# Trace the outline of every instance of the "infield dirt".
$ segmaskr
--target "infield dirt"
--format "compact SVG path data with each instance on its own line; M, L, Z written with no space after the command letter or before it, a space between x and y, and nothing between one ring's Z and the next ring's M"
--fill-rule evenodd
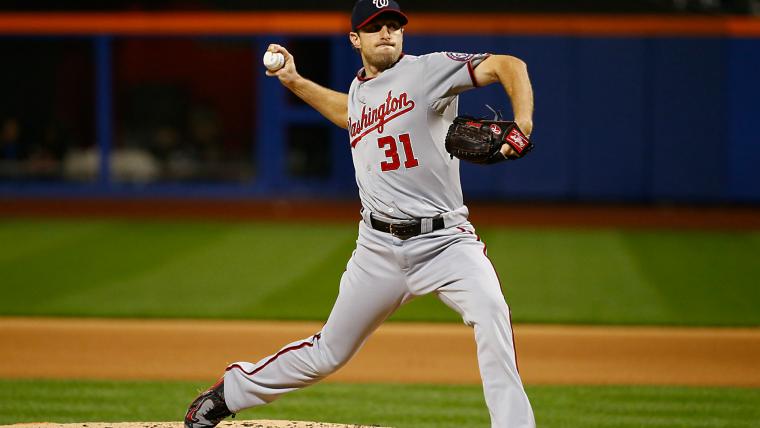
M181 380L212 381L219 377L227 365L236 361L257 361L292 342L307 338L320 330L322 324L310 322L58 319L53 318L0 318L0 342L5 345L0 357L0 378L21 378ZM521 375L526 384L658 384L760 387L760 329L554 326L516 325L514 329ZM480 384L472 331L468 326L453 324L387 323L377 331L353 360L326 380L334 382ZM191 352L201 347L204 352Z

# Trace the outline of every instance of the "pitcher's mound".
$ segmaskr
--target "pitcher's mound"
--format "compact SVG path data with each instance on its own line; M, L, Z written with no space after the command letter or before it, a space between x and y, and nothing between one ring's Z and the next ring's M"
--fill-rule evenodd
M181 422L162 423L150 422L127 422L125 423L83 423L67 424L45 423L28 423L12 425L1 425L0 427L27 428L185 428ZM250 420L248 421L225 421L219 424L218 427L229 428L368 428L370 426L335 424L316 422L292 421L260 420ZM371 427L379 427L374 425Z

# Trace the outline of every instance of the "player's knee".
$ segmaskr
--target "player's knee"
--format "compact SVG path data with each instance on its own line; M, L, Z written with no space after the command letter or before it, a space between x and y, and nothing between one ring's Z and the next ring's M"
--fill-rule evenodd
M476 315L473 317L476 324L480 324L489 323L494 320L498 319L502 319L506 320L509 319L509 309L505 301L501 298L483 298L477 306Z
M326 376L333 373L346 364L351 357L352 354L347 352L337 352L328 348L322 352L322 357L315 368L320 376Z
M320 377L324 377L329 375L335 372L341 366L337 362L330 360L324 360L317 364L316 367L317 375Z

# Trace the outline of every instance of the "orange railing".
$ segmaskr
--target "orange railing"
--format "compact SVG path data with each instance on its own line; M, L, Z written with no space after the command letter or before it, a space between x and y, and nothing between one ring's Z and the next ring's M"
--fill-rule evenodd
M185 34L216 35L285 33L292 34L326 34L345 33L349 31L348 14L333 12L265 12L215 13L161 12L153 13L117 12L113 13L10 13L0 14L0 34L33 35L109 34L122 35L148 34L157 35ZM748 17L677 17L657 15L543 15L497 14L443 14L411 13L408 30L417 34L490 34L612 36L705 36L760 37L760 19Z

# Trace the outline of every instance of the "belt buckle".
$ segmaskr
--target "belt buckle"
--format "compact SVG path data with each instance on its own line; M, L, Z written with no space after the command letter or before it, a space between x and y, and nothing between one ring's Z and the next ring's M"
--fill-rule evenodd
M400 239L405 240L417 235L416 234L414 229L415 223L411 222L405 224L401 223L397 224L391 223L389 226L389 231L391 235Z

